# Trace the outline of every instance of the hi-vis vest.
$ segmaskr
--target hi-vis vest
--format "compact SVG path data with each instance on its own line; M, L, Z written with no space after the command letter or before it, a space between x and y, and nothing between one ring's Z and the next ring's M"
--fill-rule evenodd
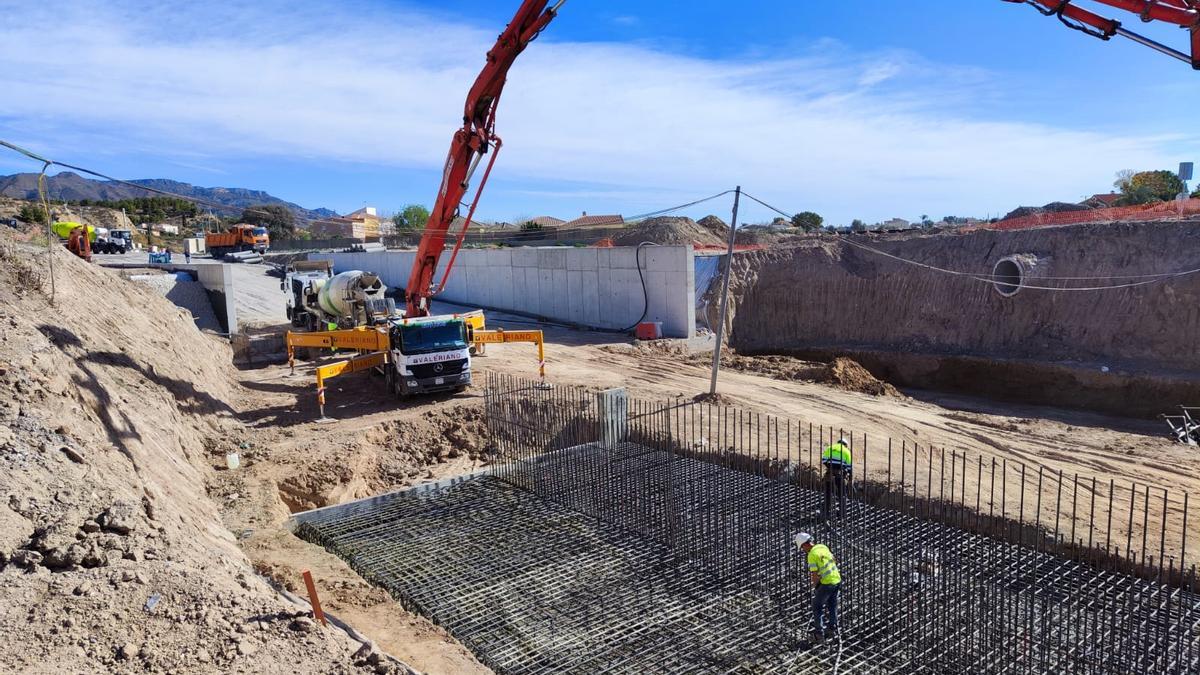
M841 577L835 560L829 548L823 544L818 544L813 546L807 554L807 561L810 572L818 574L820 585L832 585L841 583Z
M836 442L822 450L821 463L828 465L852 467L852 454L850 448L840 442Z

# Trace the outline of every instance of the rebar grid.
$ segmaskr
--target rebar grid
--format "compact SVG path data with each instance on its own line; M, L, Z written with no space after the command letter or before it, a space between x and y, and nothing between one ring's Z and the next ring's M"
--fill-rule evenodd
M417 490L308 515L297 533L326 546L408 606L446 627L485 663L500 673L601 672L828 672L836 662L841 672L1008 673L1184 673L1200 671L1200 598L1191 590L1054 555L1039 537L1021 535L1010 541L948 524L946 514L930 514L954 500L897 500L892 492L861 491L832 528L822 527L820 484L794 453L749 457L735 446L715 454L681 433L671 416L689 414L686 407L629 403L617 414L585 391L560 390L551 394L508 380L490 383L488 409L498 463L492 475L431 493ZM843 572L842 640L803 650L796 639L807 633L809 588L802 557L790 546L791 534L804 528L832 548Z

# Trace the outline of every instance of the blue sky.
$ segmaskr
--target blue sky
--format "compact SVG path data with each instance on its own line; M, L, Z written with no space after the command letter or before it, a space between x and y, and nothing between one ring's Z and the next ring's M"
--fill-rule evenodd
M902 217L1000 214L1017 205L1069 200L1107 189L1118 169L1174 168L1179 161L1200 159L1200 137L1189 113L1200 108L1200 72L1122 39L1105 43L1074 32L1024 6L992 0L869 0L857 3L569 0L560 16L515 65L500 110L498 130L507 142L479 211L483 218L650 211L740 185L788 211L813 209L834 223ZM491 43L518 4L516 0L413 2L373 1L235 4L140 1L13 3L0 0L3 16L23 18L0 25L0 89L20 95L0 97L0 137L66 161L127 178L165 177L203 185L262 189L305 206L349 211L366 204L393 211L410 202L432 203L464 95ZM1182 30L1143 25L1130 15L1126 25L1177 47L1186 44ZM0 154L0 173L38 168L15 156ZM56 25L54 51L42 48L44 25ZM689 211L727 215L728 202ZM744 217L767 220L768 212L751 206Z

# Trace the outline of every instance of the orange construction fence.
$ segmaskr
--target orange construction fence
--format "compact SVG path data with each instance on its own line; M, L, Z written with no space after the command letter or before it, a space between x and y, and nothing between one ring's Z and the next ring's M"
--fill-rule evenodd
M976 229L1013 230L1073 224L1114 222L1128 220L1150 219L1173 216L1184 216L1200 214L1200 199L1193 198L1181 201L1163 202L1145 205L1035 214L1001 221L980 226Z

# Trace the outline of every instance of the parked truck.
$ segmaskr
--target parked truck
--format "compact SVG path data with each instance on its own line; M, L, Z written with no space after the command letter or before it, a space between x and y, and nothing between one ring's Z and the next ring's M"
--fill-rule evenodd
M454 315L408 319L396 318L389 321L389 363L384 366L385 379L391 392L398 397L447 391L463 391L471 384L471 352L467 318Z
M123 254L132 248L131 242L122 237L121 233L128 233L128 230L110 230L106 228L95 227L96 238L92 243L92 249L93 253L107 254Z
M226 232L210 232L205 235L205 245L214 259L221 259L225 254L247 251L265 253L269 247L269 236L266 228L247 224L232 225Z
M399 316L394 300L386 297L387 288L375 273L355 270L334 274L331 261L299 261L288 264L281 286L286 295L286 314L293 327L308 331L344 329L382 324L390 317Z

